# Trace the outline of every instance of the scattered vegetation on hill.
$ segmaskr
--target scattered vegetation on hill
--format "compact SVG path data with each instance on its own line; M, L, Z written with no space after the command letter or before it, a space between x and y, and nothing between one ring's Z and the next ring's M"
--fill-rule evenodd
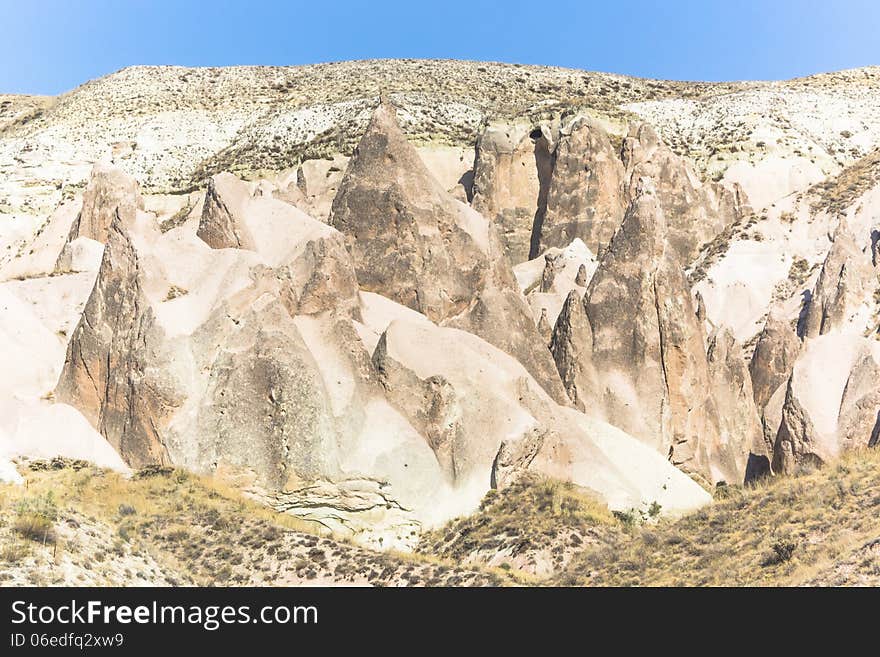
M313 582L330 584L466 586L500 585L510 580L506 573L478 566L464 569L449 562L424 556L372 552L320 531L319 526L266 508L218 482L169 468L151 468L130 478L64 459L33 463L26 473L27 486L0 485L0 583L16 585L66 584L115 585L292 585Z
M608 535L609 541L586 547L552 582L558 584L597 585L797 585L804 584L835 585L854 582L880 584L880 565L875 542L880 536L880 451L868 450L846 454L840 461L797 476L771 478L754 487L723 487L715 503L676 521L663 521Z
M0 487L0 581L7 584L100 584L292 585L309 582L385 585L505 585L510 584L662 586L707 585L879 585L880 579L880 451L870 449L846 454L838 462L791 476L773 477L753 486L719 487L714 504L674 521L644 517L635 521L625 514L612 514L588 493L569 484L528 477L501 491L489 491L478 512L423 535L416 554L376 553L323 533L310 523L269 510L214 481L167 468L152 469L130 479L77 462L35 462L27 473L28 485Z
M501 491L491 490L484 499L478 512L473 515L453 521L442 528L423 535L417 550L464 564L486 564L515 572L522 576L546 576L563 568L575 553L583 549L586 544L602 542L609 532L614 532L619 522L604 505L587 492L571 484L528 476Z
M857 198L879 183L880 179L880 150L875 150L844 169L839 174L814 185L810 190L814 200L811 206L814 212L825 211L831 214L843 214L854 203Z

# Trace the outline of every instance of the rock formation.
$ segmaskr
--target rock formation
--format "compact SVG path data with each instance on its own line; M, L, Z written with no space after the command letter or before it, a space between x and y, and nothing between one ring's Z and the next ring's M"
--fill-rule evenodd
M572 290L569 294L557 319L550 342L550 349L568 395L575 407L582 411L586 410L584 404L584 397L589 398L590 391L598 390L599 383L592 360L592 351L593 347L592 330L584 305L584 300L579 292Z
M94 271L101 258L102 246L108 240L111 226L118 215L123 224L133 222L139 209L143 209L143 199L135 180L113 165L101 162L94 166L82 198L82 207L70 227L66 241L57 256L53 274L90 270Z
M83 194L82 208L70 231L69 242L83 236L102 243L107 242L110 228L117 214L124 224L134 221L137 210L144 207L137 182L115 166L99 162L93 168L89 182Z
M749 366L751 380L755 403L759 410L763 410L776 390L787 381L801 348L801 343L794 328L779 313L770 311L757 342Z
M148 369L155 367L158 346L151 335L154 317L141 286L139 259L130 238L125 220L117 213L109 228L103 259L96 284L83 312L83 317L70 342L64 368L55 392L57 399L77 407L129 464L137 468L150 463L167 463L168 459L162 439L155 428L182 401L173 389L157 385L148 375ZM131 216L128 226L135 222Z
M861 251L844 220L836 231L833 242L822 267L818 281L813 291L804 317L801 331L804 337L810 338L825 334L847 322L851 321L873 291L877 279L874 273L869 254Z
M838 227L816 283L803 311L800 326L804 342L791 371L780 412L778 428L773 447L773 466L775 471L791 472L804 464L825 463L845 450L867 446L875 442L880 401L877 391L877 376L880 370L880 344L871 335L876 329L873 297L878 284L878 277L872 265L869 242L860 248L844 219Z
M472 207L496 225L506 254L513 263L529 260L533 228L540 209L546 205L546 190L552 165L551 143L540 128L530 129L528 124L506 124L492 123L485 128L477 140L474 173Z
M450 196L430 174L397 125L394 108L384 102L379 105L349 165L333 205L331 224L346 235L361 288L381 294L426 315L431 320L471 331L520 359L546 390L560 402L566 398L553 363L517 286L493 227L481 215Z
M758 426L747 419L754 413L753 402L744 400L742 376L746 366L729 338L716 338L712 368L706 358L704 333L691 301L690 291L675 252L667 245L665 216L652 181L643 179L638 193L591 280L581 309L578 296L570 294L555 326L551 349L568 393L584 411L611 422L669 456L672 462L711 481L741 481L753 436L742 432L743 425L751 432ZM722 426L717 401L736 412L748 411L747 417Z
M545 314L552 329L568 295L574 289L582 296L598 264L596 258L585 244L578 238L564 248L550 248L537 258L515 266L514 271L519 287L525 295L536 321L540 323L540 317Z
M710 447L709 462L718 470L713 479L720 480L732 473L738 477L726 483L738 483L750 477L746 467L750 459L763 458L768 466L770 459L770 449L764 442L762 426L754 398L749 370L741 346L727 329L723 328L710 335L707 354L712 396L718 412L720 432L718 444Z
M207 244L214 249L233 248L255 249L255 244L246 225L242 207L251 195L247 185L231 174L225 173L209 178L197 235Z
M733 191L714 183L702 183L696 175L687 161L674 153L664 144L651 126L647 124L632 125L622 147L622 159L625 169L625 189L627 198L632 199L638 194L639 181L644 177L649 177L654 181L668 224L668 239L682 263L690 263L697 254L699 247L721 233L723 229L749 213L744 194L740 190Z
M546 210L535 226L540 232L540 250L568 245L575 238L581 238L594 253L607 246L621 222L626 205L624 195L624 168L603 127L596 121L587 117L579 117L563 129L554 153L552 174L547 195Z

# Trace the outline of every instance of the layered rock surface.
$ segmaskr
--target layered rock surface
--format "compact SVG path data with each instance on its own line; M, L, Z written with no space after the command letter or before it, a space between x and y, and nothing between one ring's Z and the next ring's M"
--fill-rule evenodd
M574 239L580 239L596 254L608 246L622 219L626 208L625 191L625 173L622 161L612 145L606 130L596 120L585 117L579 117L562 129L553 153L553 167L547 193L546 207L536 226L542 251L550 247L564 247Z
M384 101L377 109L349 165L332 208L331 224L346 235L361 288L380 294L424 314L433 321L471 331L519 359L548 392L559 402L567 400L555 369L516 282L493 226L476 211L451 197L429 173L397 125L394 108Z
M505 124L493 123L486 127L477 141L473 186L473 207L497 227L505 252L512 262L517 263L525 261L532 257L532 237L537 219L546 207L549 180L552 169L552 144L540 128L532 128L526 123Z
M711 481L741 481L747 455L755 436L756 416L748 379L743 380L746 366L729 335L713 340L711 370L706 354L706 340L676 253L666 238L666 219L651 179L642 179L637 195L592 278L582 303L575 292L570 294L555 327L551 349L569 394L581 408L619 426L669 457L672 462ZM748 410L740 426L723 425L718 406L720 400L731 414Z

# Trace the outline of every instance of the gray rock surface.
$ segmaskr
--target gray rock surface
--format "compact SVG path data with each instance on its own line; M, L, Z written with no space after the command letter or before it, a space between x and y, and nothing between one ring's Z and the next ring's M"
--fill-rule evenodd
M351 159L332 208L331 224L345 234L360 286L426 315L429 319L475 333L520 360L548 392L561 402L567 400L550 356L519 290L494 228L480 214L449 195L430 174L399 128L393 107L383 101L375 111L368 128Z
M575 238L581 238L594 253L598 253L609 244L622 219L626 205L624 193L625 174L623 165L603 127L596 121L587 117L579 117L563 128L554 152L553 170L547 195L546 211L540 221L540 247L542 251L549 247L565 247Z

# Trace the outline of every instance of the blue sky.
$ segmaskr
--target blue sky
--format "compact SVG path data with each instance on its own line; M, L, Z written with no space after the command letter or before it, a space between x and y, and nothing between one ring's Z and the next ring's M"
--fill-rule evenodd
M473 59L564 66L659 78L700 80L777 79L880 63L880 3L875 0L729 0L725 2L677 0L487 2L483 0L407 1L355 1L208 0L0 0L0 92L57 94L89 80L133 64L172 64L196 66L247 64L282 65L386 57Z

